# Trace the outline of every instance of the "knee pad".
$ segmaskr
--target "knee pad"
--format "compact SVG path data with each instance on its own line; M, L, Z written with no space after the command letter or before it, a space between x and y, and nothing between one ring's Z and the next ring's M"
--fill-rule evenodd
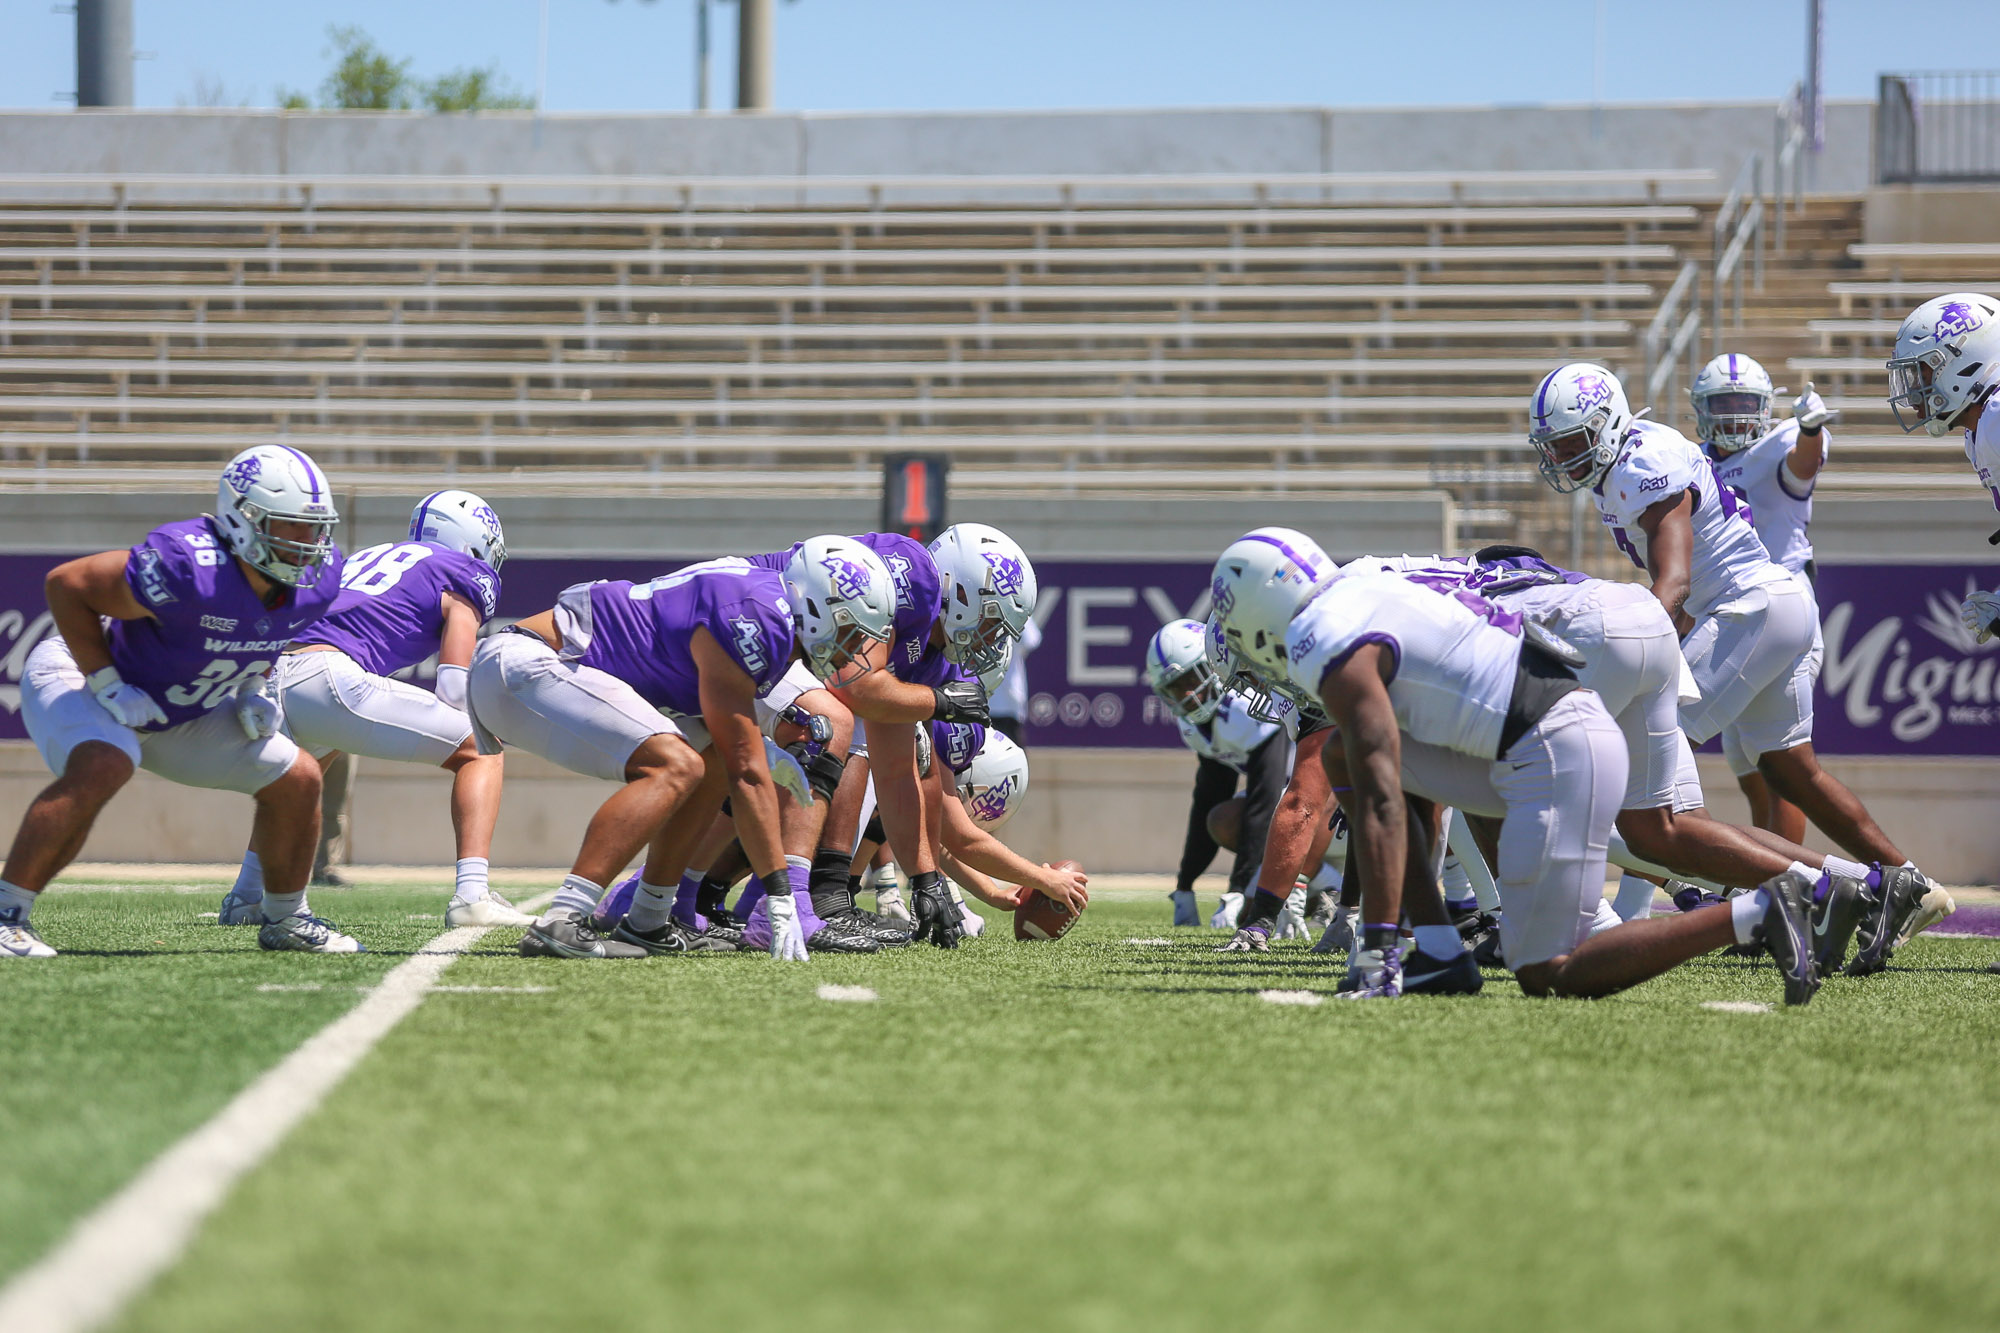
M845 766L845 760L823 749L803 762L810 786L817 798L824 801L830 801L839 785Z
M862 840L879 845L886 845L886 833L879 810L871 816L862 836Z

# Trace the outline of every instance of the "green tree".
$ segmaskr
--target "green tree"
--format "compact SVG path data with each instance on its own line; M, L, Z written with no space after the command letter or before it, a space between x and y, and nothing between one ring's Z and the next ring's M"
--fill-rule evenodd
M422 84L422 100L430 110L438 112L462 112L492 110L528 110L533 108L533 98L517 90L495 66L455 70Z
M321 105L332 110L405 110L413 107L418 89L409 76L410 60L393 60L358 26L335 25L328 30L337 62L321 86Z

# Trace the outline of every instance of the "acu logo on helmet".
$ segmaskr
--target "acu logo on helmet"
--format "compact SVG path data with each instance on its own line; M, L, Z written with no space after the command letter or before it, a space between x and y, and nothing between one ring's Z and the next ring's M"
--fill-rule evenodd
M252 455L241 458L229 466L223 475L224 480L231 488L239 493L246 491L261 475L262 461L259 457Z
M1587 411L1595 407L1608 404L1612 397L1611 388L1604 378L1594 375L1585 375L1579 377L1576 383L1577 400L1575 406L1578 411Z
M1966 334L1983 326L1983 321L1975 309L1968 302L1948 302L1942 309L1934 330L1934 338L1938 341L1943 341Z
M829 555L822 560L822 566L830 577L834 591L842 598L852 600L863 598L872 590L872 580L867 570L855 563L835 555Z
M1022 590L1024 577L1020 562L1014 558L986 553L984 557L991 571L993 587L996 593L1003 596L1014 596Z
M976 818L989 821L997 819L1005 813L1016 786L1016 776L1010 775L973 796L972 811Z
M1227 580L1218 574L1213 581L1211 591L1212 610L1219 616L1226 617L1233 609L1234 599L1232 590Z

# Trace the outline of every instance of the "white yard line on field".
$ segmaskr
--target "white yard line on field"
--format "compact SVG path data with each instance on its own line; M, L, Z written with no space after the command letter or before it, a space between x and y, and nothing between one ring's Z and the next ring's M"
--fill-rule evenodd
M128 1185L79 1222L53 1251L0 1288L0 1328L12 1333L80 1333L107 1323L178 1259L235 1184L267 1156L431 990L444 971L491 928L468 927L445 931L389 972L354 1008L322 1029L233 1098L219 1113L169 1148ZM552 894L523 905L536 911Z

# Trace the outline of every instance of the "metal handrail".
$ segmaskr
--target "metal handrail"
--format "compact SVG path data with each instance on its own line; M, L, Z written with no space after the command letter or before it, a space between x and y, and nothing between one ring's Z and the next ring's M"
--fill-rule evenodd
M1700 327L1699 269L1695 259L1686 260L1642 337L1646 369L1646 401L1651 404L1662 403L1662 388L1671 383L1678 397L1678 360L1685 353L1689 358L1689 376L1693 374L1692 358Z
M1774 169L1772 178L1771 209L1775 226L1775 251L1781 256L1786 253L1787 235L1787 217L1786 198L1790 197L1792 213L1803 208L1804 149L1808 138L1803 118L1798 112L1799 89L1795 86L1792 98L1778 108L1774 132Z
M1713 223L1711 290L1712 311L1711 322L1712 354L1719 354L1723 328L1723 304L1725 290L1733 280L1733 323L1739 329L1742 325L1743 285L1743 260L1747 252L1751 257L1756 289L1763 290L1763 254L1764 246L1763 163L1760 154L1752 153L1743 163Z

